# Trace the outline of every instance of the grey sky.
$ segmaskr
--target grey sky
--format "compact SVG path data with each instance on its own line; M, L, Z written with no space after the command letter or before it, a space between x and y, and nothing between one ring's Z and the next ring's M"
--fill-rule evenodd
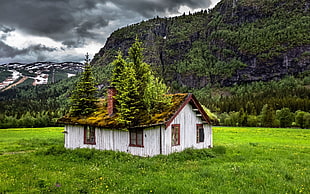
M90 53L91 57L103 47L107 38L112 32L118 28L152 18L158 16L162 17L182 14L183 11L192 10L190 11L205 9L215 5L219 0L13 0L12 0L0 0L0 63L19 62L50 61L60 62L65 61L82 61L86 52Z

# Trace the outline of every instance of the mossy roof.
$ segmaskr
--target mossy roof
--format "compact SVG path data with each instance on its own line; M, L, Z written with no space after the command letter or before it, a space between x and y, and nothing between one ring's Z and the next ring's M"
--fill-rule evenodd
M180 93L176 94L170 94L167 96L171 96L171 103L164 108L161 112L152 115L148 118L140 121L139 125L132 127L134 128L141 127L145 127L163 124L170 125L172 121L187 103L190 103L194 108L199 110L199 111L202 116L202 118L205 122L210 123L209 118L200 105L196 98L192 94L188 93ZM88 116L73 117L68 114L58 120L58 123L74 125L88 125L102 128L113 129L124 129L124 126L120 125L117 121L117 114L109 116L105 99L100 99L97 111Z

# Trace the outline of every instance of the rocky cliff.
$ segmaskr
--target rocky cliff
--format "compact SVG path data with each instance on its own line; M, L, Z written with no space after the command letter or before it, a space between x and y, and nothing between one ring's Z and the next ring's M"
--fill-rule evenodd
M297 2L293 0L222 0L213 10L204 10L200 12L171 18L156 18L126 27L113 32L102 49L94 57L92 64L99 65L109 65L118 50L126 54L136 36L143 42L145 61L150 64L165 81L176 89L182 87L199 88L209 85L217 84L224 86L261 80L265 81L279 79L287 75L293 75L310 70L310 14L309 10L310 4L309 0L301 0Z

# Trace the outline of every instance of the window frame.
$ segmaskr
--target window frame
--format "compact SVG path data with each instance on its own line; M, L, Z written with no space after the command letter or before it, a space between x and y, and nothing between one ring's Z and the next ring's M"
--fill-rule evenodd
M84 144L95 145L96 145L96 128L91 126L85 125L84 128Z
M205 140L205 133L204 131L203 124L196 124L196 143L203 143Z
M171 127L171 146L176 146L180 145L180 124L172 124ZM173 138L176 137L177 137L177 141Z
M129 146L132 147L144 147L144 130L142 129L137 128L135 129L130 129L129 132Z

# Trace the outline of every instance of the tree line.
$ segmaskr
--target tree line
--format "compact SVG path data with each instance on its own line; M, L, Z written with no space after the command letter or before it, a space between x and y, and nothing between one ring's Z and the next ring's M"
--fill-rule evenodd
M228 88L214 88L208 87L198 90L193 91L200 101L209 109L218 116L219 122L221 125L234 126L251 126L274 127L293 127L310 128L309 124L310 100L310 91L309 87L310 83L310 79L309 72L305 72L297 77L289 76L279 81L261 82L254 82L249 84L239 85Z
M242 109L236 112L234 111L227 113L226 112L219 115L219 120L220 125L227 126L238 126L259 127L282 127L284 128L289 127L310 128L310 112L301 111L299 110L295 112L291 112L290 109L285 107L279 110L274 110L269 104L265 104L262 109L260 113L257 115L250 114Z

